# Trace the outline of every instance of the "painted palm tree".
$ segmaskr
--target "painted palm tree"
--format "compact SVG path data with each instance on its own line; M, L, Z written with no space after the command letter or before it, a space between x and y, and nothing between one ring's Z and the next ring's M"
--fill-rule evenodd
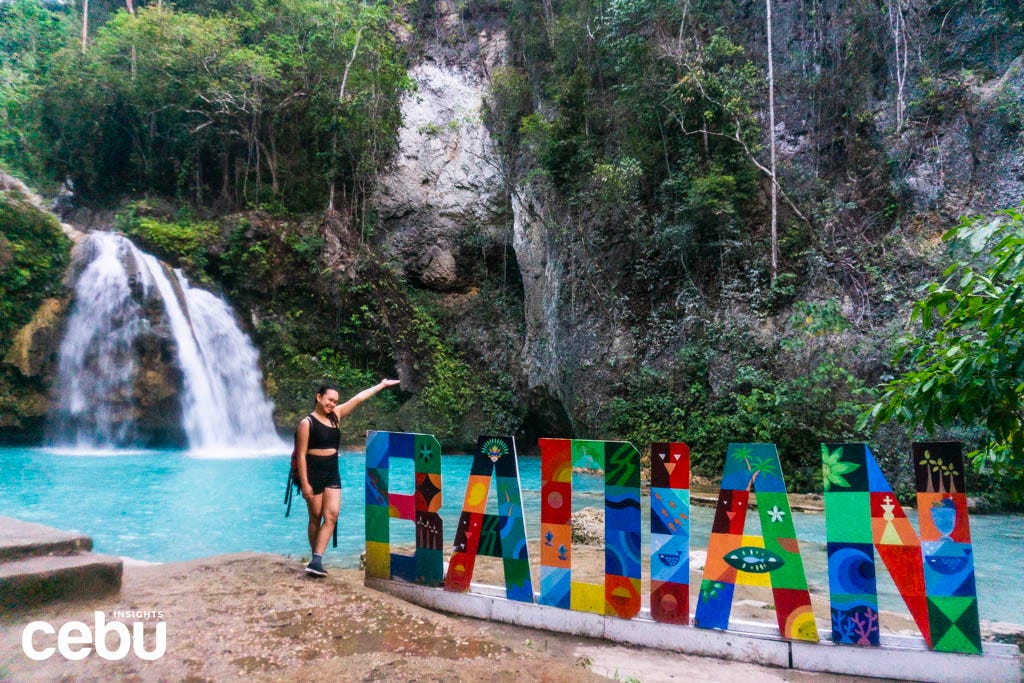
M777 466L777 459L769 455L759 456L753 453L748 445L744 444L732 452L731 457L736 460L742 462L745 466L749 474L749 479L746 488L747 491L751 491L758 476L762 474L768 476L779 474L780 470Z

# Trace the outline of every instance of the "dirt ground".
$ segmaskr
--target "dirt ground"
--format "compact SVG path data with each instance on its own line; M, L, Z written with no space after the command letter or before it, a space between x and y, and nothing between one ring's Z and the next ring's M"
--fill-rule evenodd
M429 681L551 681L626 680L771 681L850 680L630 647L436 613L364 587L362 571L334 571L323 581L304 576L300 562L277 556L249 553L161 565L127 565L119 599L56 605L4 616L0 629L0 680L158 680L217 681L247 678L266 680ZM59 653L42 662L30 661L21 650L21 633L29 622L42 619L58 627L71 620L94 624L94 610L103 611L109 622L118 610L162 612L167 631L166 655L149 663L131 653L119 663L103 660L93 653L82 661L67 661ZM146 619L146 649L154 650L157 618ZM37 634L36 647L53 646L55 637ZM479 577L487 581L493 569L484 566Z
M59 680L144 680L217 681L241 679L299 681L330 679L348 681L587 681L591 680L668 681L854 681L852 677L821 675L704 658L556 634L433 612L364 587L362 571L334 569L326 580L307 577L300 561L273 555L246 553L161 565L127 564L119 599L56 605L3 616L0 625L0 681ZM68 661L58 654L42 662L30 661L21 650L22 631L29 622L42 619L58 627L72 619L94 624L94 610L103 611L109 622L118 610L162 612L167 631L166 655L150 663L130 654L119 663L103 660L93 653L82 661ZM733 618L775 623L773 610L763 602L766 590L739 588ZM579 548L577 580L598 582L601 553L599 548ZM475 579L484 583L501 584L500 561L480 557ZM888 631L913 630L912 624L896 615L883 615L883 628ZM154 649L157 618L146 619L146 650ZM36 635L36 647L54 646L54 636ZM827 603L816 597L816 611L827 613ZM694 576L694 592L700 579Z

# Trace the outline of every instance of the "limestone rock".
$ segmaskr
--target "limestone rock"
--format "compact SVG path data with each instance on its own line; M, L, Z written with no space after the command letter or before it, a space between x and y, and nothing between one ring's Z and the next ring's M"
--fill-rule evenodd
M449 288L456 282L457 276L456 262L452 253L435 246L431 246L427 250L415 264L420 273L420 280L427 286L441 290Z
M30 204L41 211L49 212L49 209L42 198L34 192L23 182L19 179L0 170L0 192L12 192L20 195ZM82 232L67 223L61 222L60 225L61 229L68 238L76 242L83 236Z
M386 231L385 251L400 262L406 275L428 287L443 290L454 287L458 276L458 262L471 256L462 253L459 246L468 230L499 239L504 235L504 213L507 197L498 159L481 114L485 85L482 78L468 69L425 62L413 68L409 74L417 82L417 90L405 97L402 104L403 126L399 133L399 150L392 168L380 177L373 201Z
M24 377L41 377L52 367L60 342L59 332L66 305L65 301L55 298L48 298L43 301L28 324L18 331L6 356L4 362L17 368Z
M604 511L594 507L585 507L574 512L571 517L572 533L572 542L588 545L602 545L605 541L605 516Z

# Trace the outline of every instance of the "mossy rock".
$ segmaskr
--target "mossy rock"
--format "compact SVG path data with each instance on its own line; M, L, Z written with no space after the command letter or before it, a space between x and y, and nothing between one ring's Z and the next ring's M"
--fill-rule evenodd
M34 206L27 197L15 190L0 191L0 354L6 354L11 345L15 332L31 321L43 300L63 294L61 280L70 258L71 242L62 232L56 217Z

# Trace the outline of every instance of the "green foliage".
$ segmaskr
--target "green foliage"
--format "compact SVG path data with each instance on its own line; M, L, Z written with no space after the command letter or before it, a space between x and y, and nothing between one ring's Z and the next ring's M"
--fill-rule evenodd
M390 26L397 21L390 6L380 3L337 3L324 0L251 0L208 9L207 15L175 10L164 4L141 6L134 16L121 11L98 29L86 56L70 45L54 57L51 70L38 74L36 117L43 136L34 150L56 178L71 177L80 193L92 200L112 198L124 192L154 192L203 205L213 200L236 205L276 203L289 208L324 207L332 187L339 196L362 197L367 181L392 152L399 121L398 99L408 84L402 55Z
M563 198L572 223L587 226L586 239L564 239L574 256L583 262L621 252L624 241L663 282L684 278L711 292L723 285L718 273L731 263L750 262L759 229L760 174L748 156L760 154L763 133L760 118L765 89L763 71L740 46L715 29L716 18L663 0L619 0L611 4L574 0L552 6L539 26L534 7L520 0L508 0L514 47L522 58L494 78L488 122L515 176L547 185ZM706 41L680 41L677 36L681 21ZM545 95L549 106L531 111L535 92ZM758 275L767 288L767 268Z
M0 163L18 174L36 181L46 176L42 156L33 152L42 146L37 99L40 87L39 82L49 74L55 57L71 36L72 28L66 11L62 8L51 8L35 0L14 0L0 4Z
M1024 128L1024 85L1008 84L996 96L994 102L999 117L1010 133L1020 133Z
M485 120L498 145L509 158L514 158L519 148L522 119L530 114L532 106L528 79L521 70L508 66L495 67L491 74L490 89L484 103L484 112Z
M276 409L280 422L295 426L301 418L312 410L316 390L321 383L332 383L338 387L342 402L361 391L379 382L380 377L372 372L352 367L348 356L332 348L322 348L316 354L296 353L285 358L283 362L266 380L273 385ZM367 430L392 430L396 428L395 415L398 405L397 391L389 391L380 393L341 422L342 438L344 444L357 444L363 442Z
M176 263L195 273L205 267L209 247L219 235L219 226L213 222L194 222L183 220L173 223L166 222L155 218L138 215L137 204L117 216L117 224L119 229L162 258Z
M185 268L192 279L215 284L240 315L260 351L267 391L275 403L275 423L282 428L290 428L309 411L316 386L325 379L337 383L343 394L351 395L376 383L382 376L394 376L394 369L380 321L371 305L372 286L355 283L322 271L322 217L278 218L255 211L221 217L216 222L193 220L189 210L175 212L156 200L134 202L117 217L118 227L167 261ZM360 441L366 428L395 429L398 396L390 392L361 407L342 427L349 443Z
M1011 488L1017 500L1024 500L1020 484L1024 479L1024 291L1024 214L1021 208L1002 211L992 218L966 218L944 235L954 260L943 273L943 279L925 286L924 295L913 307L912 322L920 322L920 332L899 340L896 362L906 362L907 371L884 385L878 401L862 419L883 422L894 420L923 427L927 432L959 423L984 426L989 432L987 442L971 454L979 467L991 466L1018 484Z
M14 192L0 192L0 359L5 354L15 331L30 321L37 308L44 298L62 295L61 279L69 261L71 245L53 216L36 208Z
M432 433L444 444L460 448L471 447L479 433L512 433L521 421L509 378L505 375L489 379L485 373L474 371L462 356L442 334L435 319L421 306L415 306L410 332L415 336L412 345L421 361L416 368L424 379L410 417L419 429Z
M820 490L821 480L819 445L823 440L854 438L860 434L853 428L856 415L867 398L862 382L844 367L840 358L814 347L814 335L832 334L844 326L834 317L826 328L812 323L796 328L776 346L767 346L743 330L714 329L681 349L671 368L659 372L645 367L627 377L610 403L604 421L609 432L638 444L680 439L690 444L695 470L710 477L720 476L729 442L776 442L792 490ZM804 302L807 311L836 311L834 301L817 305Z

